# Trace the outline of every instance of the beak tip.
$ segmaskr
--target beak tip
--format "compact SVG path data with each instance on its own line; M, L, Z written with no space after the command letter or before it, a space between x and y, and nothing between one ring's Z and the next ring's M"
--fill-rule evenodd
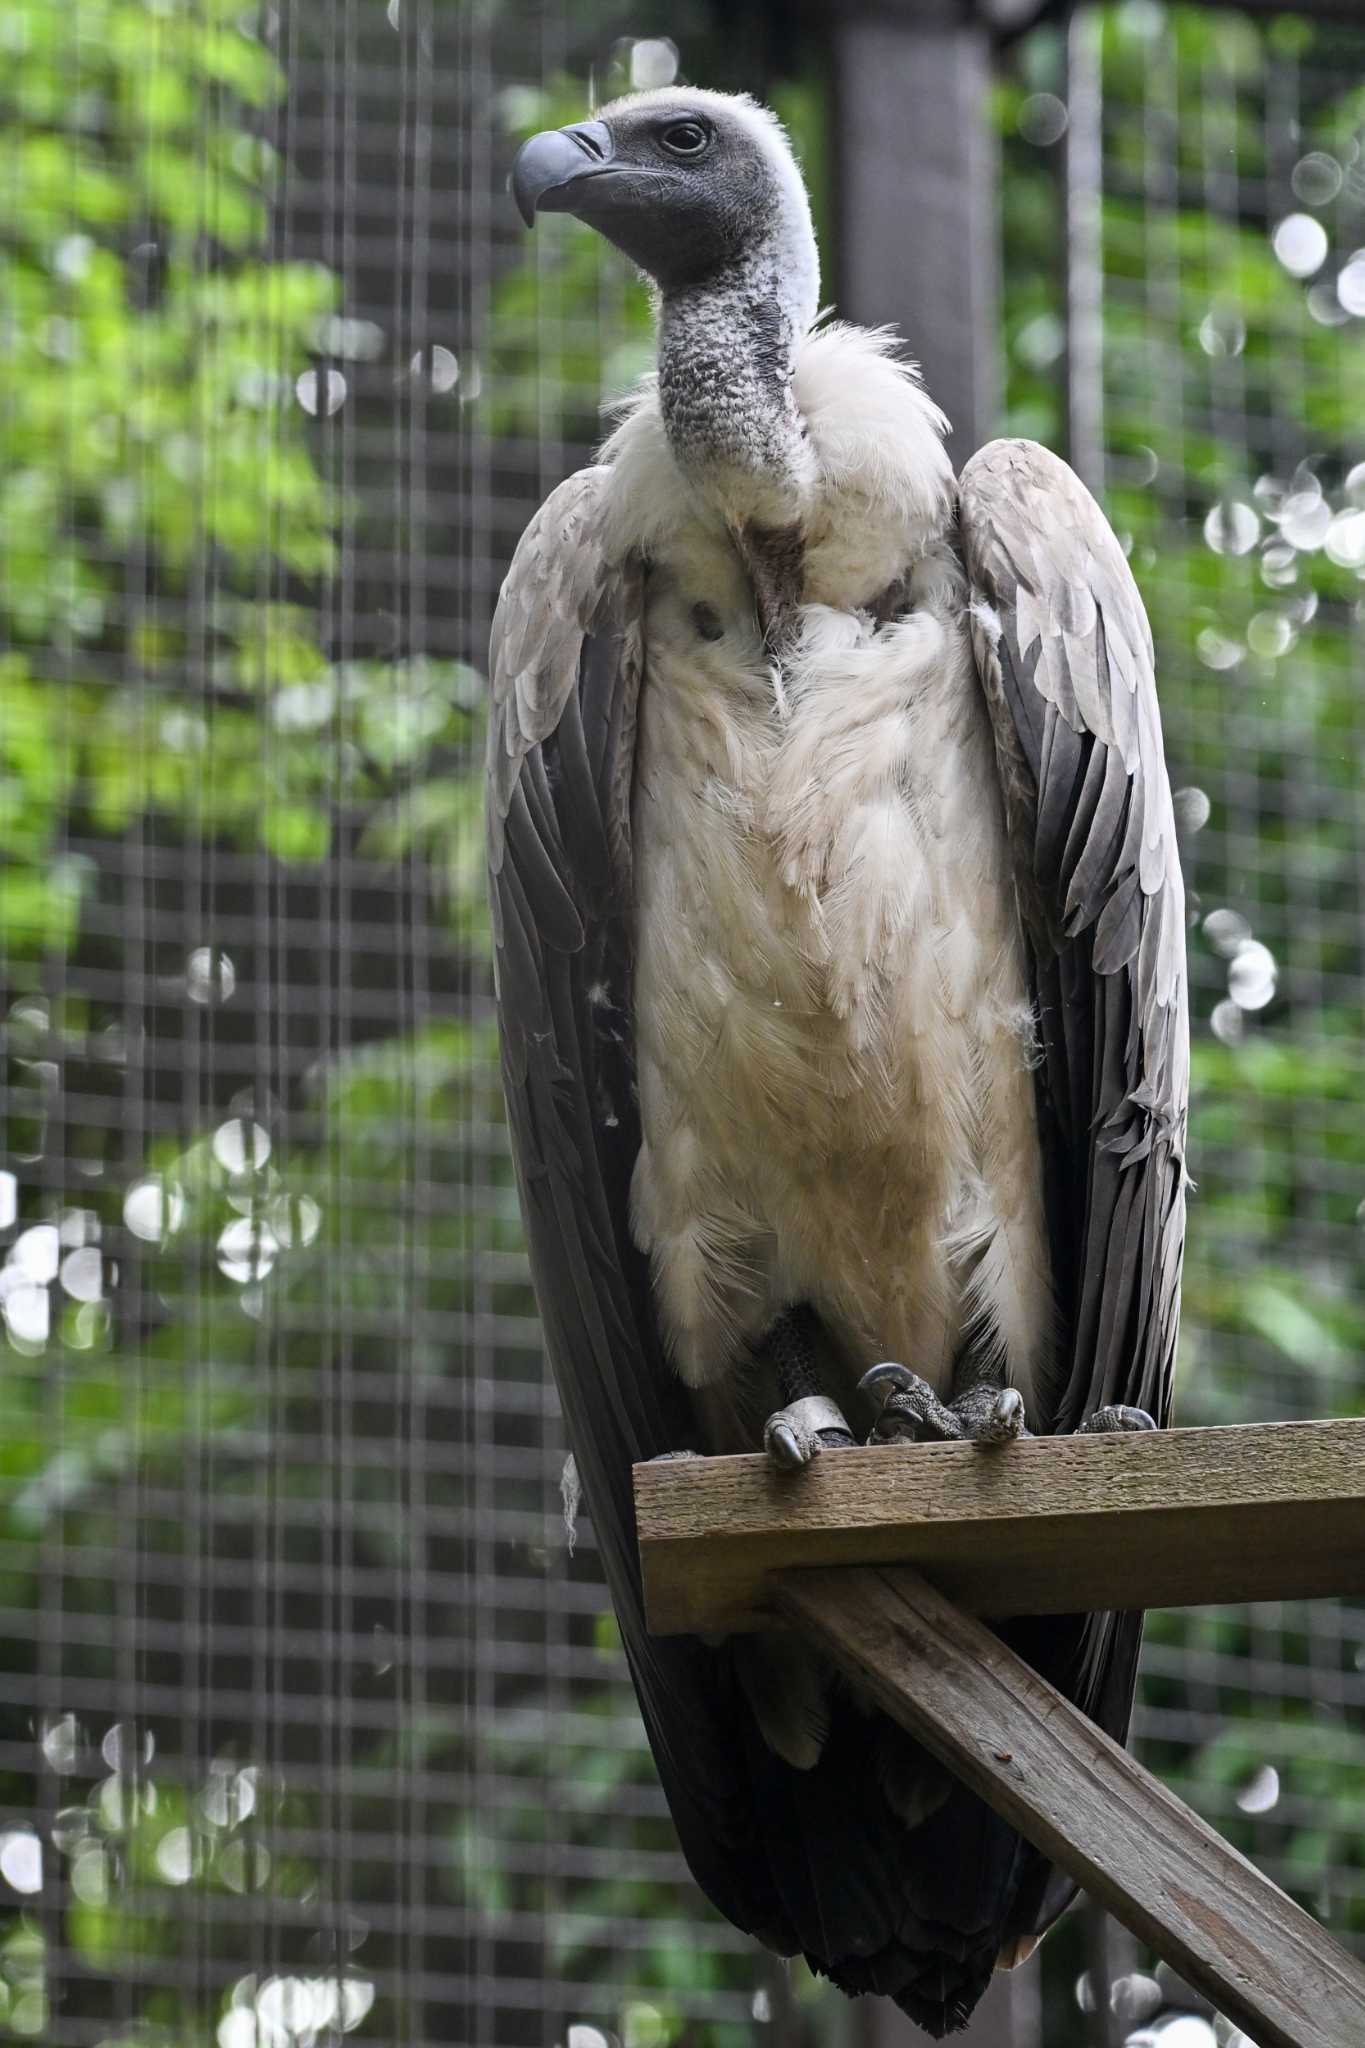
M573 130L546 130L524 141L514 162L509 182L511 192L525 226L531 228L539 211L574 211L572 201L564 196L578 186L585 174L598 170L611 154L611 136L601 123L586 123Z

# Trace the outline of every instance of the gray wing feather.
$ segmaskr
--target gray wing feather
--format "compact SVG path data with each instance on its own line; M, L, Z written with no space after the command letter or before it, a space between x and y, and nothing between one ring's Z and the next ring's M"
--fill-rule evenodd
M1150 628L1125 558L1094 499L1066 465L1035 443L999 440L974 456L961 477L961 540L973 590L973 635L978 666L992 719L1044 1040L1040 1081L1050 1214L1068 1348L1050 1426L1069 1430L1103 1402L1124 1401L1169 1415L1183 1241L1188 1053L1183 896L1172 807L1163 757Z
M1037 1082L1052 1259L1063 1335L1061 1370L1045 1426L1067 1432L1106 1403L1133 1403L1166 1424L1170 1415L1183 1251L1188 1058L1184 899L1157 703L1151 630L1126 561L1097 503L1066 465L1037 444L1001 440L979 451L960 478L961 545L973 588L973 635L977 664L991 714L1042 1045ZM1118 1740L1126 1734L1136 1674L1142 1616L1103 1614L1029 1624L1019 1631L1027 1655ZM1010 1931L1016 1934L1045 1931L1075 1887L1034 1855L1025 1862Z
M487 772L487 846L504 1088L511 1141L545 1343L650 1738L684 1847L701 1883L732 1919L788 1953L799 1944L774 1886L757 1827L752 1786L735 1732L743 1711L728 1658L689 1637L655 1641L645 1631L631 1492L632 1464L700 1442L687 1393L664 1359L644 1262L630 1239L627 1195L640 1139L630 1026L632 898L629 851L635 716L643 669L643 563L608 559L597 526L610 471L600 466L572 476L549 497L522 537L493 622Z

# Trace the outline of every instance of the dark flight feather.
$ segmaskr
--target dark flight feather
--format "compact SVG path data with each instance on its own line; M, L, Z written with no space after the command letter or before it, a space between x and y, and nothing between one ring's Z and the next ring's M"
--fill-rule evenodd
M1069 1432L1099 1407L1116 1402L1144 1408L1163 1426L1170 1418L1183 1249L1188 1048L1183 893L1159 724L1150 631L1128 565L1097 503L1066 464L1035 443L996 441L967 463L960 482L960 540L972 584L974 646L996 738L1042 1043L1037 1079L1050 1239L1063 1329L1063 1371L1046 1428ZM1016 1633L1034 1662L1118 1740L1126 1736L1142 1629L1139 1615L1099 1615L1030 1625ZM1010 1932L1043 1930L1070 1896L1070 1883L1028 1850L1035 1867L1023 1883Z

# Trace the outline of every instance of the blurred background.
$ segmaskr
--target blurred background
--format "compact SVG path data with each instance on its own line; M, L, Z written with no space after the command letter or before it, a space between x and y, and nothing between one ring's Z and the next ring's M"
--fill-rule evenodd
M957 457L1002 427L1066 450L1110 510L1151 609L1191 898L1195 1173L1178 1412L1185 1423L1359 1412L1365 1347L1365 923L1365 31L1350 0L1304 12L1158 4L723 5L720 0L8 0L0 22L0 921L6 1156L0 1178L0 2039L99 2048L315 2048L347 2038L402 2048L895 2048L923 2037L760 1955L705 1907L682 1869L641 1735L585 1521L571 1554L558 1505L564 1445L541 1358L499 1118L481 881L480 750L488 615L517 534L651 355L645 295L605 244L563 218L523 236L503 184L517 139L625 88L681 80L758 92L788 120L814 192L829 297L851 318L896 320L954 421ZM1329 1601L1151 1617L1136 1731L1144 1759L1345 1939L1365 1948L1365 1608ZM1212 2048L1235 2038L1117 1929L1081 1911L981 2008L970 2048Z

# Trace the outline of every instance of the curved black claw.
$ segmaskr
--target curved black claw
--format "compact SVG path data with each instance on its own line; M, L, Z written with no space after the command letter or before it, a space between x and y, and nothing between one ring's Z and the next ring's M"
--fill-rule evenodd
M901 1363L893 1361L884 1361L869 1368L859 1380L857 1391L871 1399L881 1393L884 1400L891 1391L907 1392L923 1387L926 1383Z
M860 1378L858 1389L878 1406L869 1445L893 1442L960 1439L966 1432L958 1415L945 1406L929 1383L898 1362L887 1361L874 1366Z
M824 1396L805 1396L792 1402L769 1417L764 1428L764 1448L773 1465L781 1471L796 1471L808 1464L825 1449L852 1447L854 1440L836 1403Z
M1113 1404L1096 1410L1078 1426L1076 1434L1105 1433L1124 1431L1155 1431L1158 1425L1148 1412L1136 1407L1122 1404Z
M778 1413L768 1419L764 1429L764 1448L772 1464L781 1470L794 1471L809 1463L821 1448L818 1437L804 1435Z
M859 1383L859 1390L881 1404L868 1444L902 1441L971 1441L985 1446L1012 1442L1027 1434L1023 1399L1017 1390L984 1382L970 1388L950 1404L944 1404L929 1384L900 1363L886 1362L870 1368Z

